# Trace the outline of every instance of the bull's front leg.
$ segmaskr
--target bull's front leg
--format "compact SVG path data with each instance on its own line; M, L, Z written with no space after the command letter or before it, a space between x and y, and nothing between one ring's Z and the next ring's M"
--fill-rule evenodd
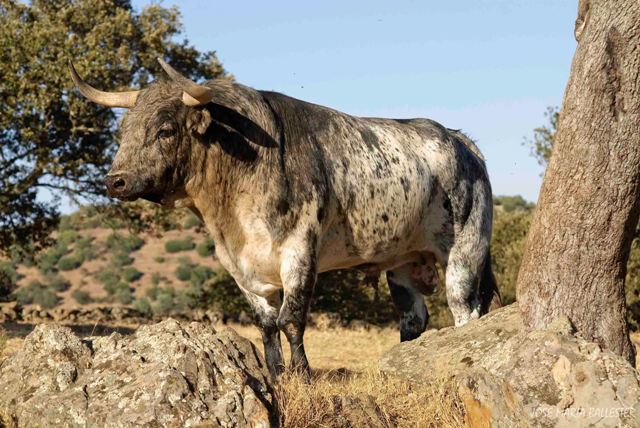
M284 333L290 345L291 351L291 361L290 368L308 377L310 373L309 366L304 347L303 339L310 302L317 277L316 267L315 240L307 240L282 251L281 277L284 291L284 300L277 321L278 326Z
M255 294L240 287L253 310L254 316L254 322L261 332L264 348L264 353L268 369L274 380L283 372L285 367L280 338L280 332L278 328L277 321L281 304L280 294L277 292L267 297L263 297Z

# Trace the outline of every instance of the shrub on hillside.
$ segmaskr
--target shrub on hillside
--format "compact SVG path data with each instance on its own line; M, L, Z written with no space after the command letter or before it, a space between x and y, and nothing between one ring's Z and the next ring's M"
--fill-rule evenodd
M184 229L190 229L197 226L201 225L201 222L199 218L192 213L190 212L188 213L187 213L182 226L183 226Z
M130 266L123 269L122 274L123 279L127 282L132 282L136 281L142 277L143 273L134 267Z
M59 269L63 271L67 271L79 268L83 264L84 260L84 255L77 252L71 255L63 257L59 260L57 265Z
M59 261L62 257L68 254L69 250L67 246L62 244L58 244L42 252L37 256L36 260L36 264L39 270L44 273L54 272Z
M130 304L133 302L134 298L131 288L127 287L126 288L122 287L123 288L120 288L115 292L114 297L119 303L126 305Z
M191 277L191 272L195 265L191 263L188 259L181 259L180 263L177 267L175 271L175 277L181 281L188 281Z
M45 308L50 309L56 306L58 302L58 298L54 290L47 287L36 280L34 280L27 285L16 290L14 294L15 299L20 305L37 304Z
M128 253L124 252L118 252L113 255L111 262L112 265L116 267L120 267L127 266L132 264L134 260Z
M165 250L169 253L175 253L184 251L188 251L194 249L195 245L191 237L187 237L183 239L178 239L170 240L165 243Z
M178 301L184 305L193 309L197 308L201 308L205 309L214 308L218 309L228 314L237 315L243 312L251 313L251 309L239 288L231 276L226 271L222 270L213 274L210 278L203 282L199 280L194 280L180 295Z
M135 300L133 305L134 309L135 309L145 316L150 316L154 313L153 312L151 304L147 298L142 297Z
M113 295L119 286L120 280L120 275L115 270L111 269L106 269L99 272L95 275L96 279L100 282L104 289L109 295Z
M92 298L88 292L81 290L77 289L72 292L72 296L74 300L78 303L82 305L88 304L92 302Z
M123 235L118 233L114 233L109 235L106 241L106 244L108 248L114 251L119 251L129 253L136 250L140 249L144 243L143 239L135 235Z
M167 287L158 288L155 300L152 304L152 310L155 315L160 316L168 315L172 313L178 313L184 310L184 308L176 298L177 293L172 286L165 286Z
M60 275L56 274L50 274L45 277L46 286L53 290L57 292L62 292L67 290L70 286L69 282L65 278Z
M199 256L204 257L209 257L214 255L215 251L215 246L214 242L211 238L207 237L204 241L200 242L196 247L196 250Z
M59 231L58 237L57 238L57 242L63 245L69 245L75 242L79 237L79 236L78 232L72 229L68 229L70 230L65 230Z

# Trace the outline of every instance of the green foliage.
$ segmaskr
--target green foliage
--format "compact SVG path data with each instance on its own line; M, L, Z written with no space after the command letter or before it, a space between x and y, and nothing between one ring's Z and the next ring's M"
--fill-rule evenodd
M113 255L111 262L112 265L116 267L121 267L130 265L133 263L134 259L131 257L125 252L118 252Z
M627 318L629 323L630 329L635 331L640 330L640 238L636 237L633 241L627 266L627 271L625 288L627 308Z
M57 205L61 194L68 193L85 198L99 198L103 196L103 179L112 160L115 147L114 133L119 112L87 101L73 88L67 65L69 60L73 60L78 70L89 82L107 90L122 90L129 87L144 87L156 76L162 76L156 57L162 57L188 76L197 80L220 77L225 73L213 52L202 53L178 37L182 30L178 8L166 8L154 3L138 11L133 9L129 0L37 0L28 1L7 0L0 3L0 44L3 50L3 59L0 63L0 81L2 85L2 108L0 116L0 252L6 253L15 245L39 250L58 221ZM37 198L40 189L46 189L53 194L52 198Z
M518 209L510 211L504 210L495 210L493 233L491 248L492 254L492 266L502 297L504 304L512 303L515 299L517 275L521 262L525 247L527 234L532 218L532 209Z
M134 267L129 266L129 267L124 268L122 272L122 276L124 280L130 283L136 281L142 277L143 273L138 270Z
M58 261L58 268L63 271L67 271L79 268L84 261L84 256L76 252L71 255L63 257Z
M14 290L18 279L18 275L12 263L7 261L0 261L0 301L5 300Z
M377 278L367 278L362 274L353 270L338 270L319 274L311 307L314 312L330 312L336 314L345 322L357 319L376 324L385 324L397 319L397 315L390 297L385 281L381 281Z
M56 267L60 259L69 252L67 245L58 244L57 245L46 250L42 252L37 256L36 260L36 264L41 272L45 273L54 272L56 271Z
M120 279L120 275L113 269L106 269L99 272L95 275L97 280L102 284L103 288L109 295L113 295L119 287Z
M559 119L559 111L558 107L548 107L545 113L545 117L548 121L548 124L535 128L533 132L533 140L525 139L524 144L529 146L531 151L531 155L536 158L539 164L546 167L551 155L553 147L555 135L557 131L557 127Z
M196 250L199 256L204 257L209 257L214 255L215 251L215 246L214 242L211 238L207 237L204 241L200 242L196 247Z
M158 284L159 283L152 283L152 287L148 288L146 291L146 296L150 299L154 301L157 300L158 296L160 292L160 288Z
M130 235L124 235L117 233L113 233L107 237L106 243L106 247L114 251L123 252L127 254L139 249L144 245L144 240L138 236L129 234Z
M115 299L120 303L124 305L126 305L131 304L134 300L133 292L132 292L131 288L127 287L119 287L114 294Z
M88 304L92 302L92 298L91 298L90 294L85 291L77 289L72 292L72 296L74 300L78 303L82 305Z
M154 313L153 312L151 304L147 298L142 297L135 300L133 305L135 309L145 316L150 316Z
M152 274L151 281L152 285L159 285L159 284L163 278L162 275L157 272L155 272Z
M202 224L199 218L192 213L188 212L184 221L182 225L183 229L191 229Z
M70 288L70 283L63 277L59 275L55 274L50 274L45 277L46 281L46 286L51 289L57 292L61 292L65 291Z
M65 245L69 245L73 243L78 239L79 239L79 233L72 229L68 229L70 230L64 230L60 231L57 238L57 242L60 244Z
M531 211L535 206L535 204L526 201L523 197L519 195L513 196L494 196L494 206L499 207L506 212L511 212L515 210Z
M175 253L184 251L188 251L194 249L195 245L191 237L187 237L183 239L178 239L170 240L165 243L165 250L169 253Z
M178 266L175 271L175 277L181 281L188 281L191 277L191 272L194 266L191 262L182 261Z
M163 288L159 288L152 305L152 310L155 315L162 316L170 314L175 312L179 312L184 309L178 302L176 298L177 294L174 288L169 286Z
M54 290L47 287L36 280L34 280L27 285L16 290L14 294L15 299L20 305L37 304L47 309L50 309L56 306L58 302L58 298Z
M192 281L181 297L181 302L191 308L199 308L208 309L213 307L229 314L238 314L244 311L250 313L251 309L239 288L231 276L223 270L216 273L203 283L201 283L197 280Z

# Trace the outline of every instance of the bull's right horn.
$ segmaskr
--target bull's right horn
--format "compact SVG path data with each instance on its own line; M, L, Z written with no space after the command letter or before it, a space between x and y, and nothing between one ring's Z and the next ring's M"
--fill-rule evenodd
M96 103L109 107L114 107L131 108L134 106L140 91L110 92L101 91L92 87L80 77L71 61L69 61L69 67L72 79L75 85L86 98Z
M180 85L183 91L183 95L182 100L185 105L191 106L195 106L207 104L212 100L214 93L213 89L203 85L198 84L184 76L160 58L157 59L163 69L172 80Z

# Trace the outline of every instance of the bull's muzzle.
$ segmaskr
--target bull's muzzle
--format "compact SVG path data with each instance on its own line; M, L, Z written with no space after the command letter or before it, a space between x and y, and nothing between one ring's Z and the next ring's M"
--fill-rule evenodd
M134 190L133 181L132 177L128 174L124 173L120 173L116 174L111 174L107 175L106 180L107 193L111 197L121 199L129 199L133 196Z

